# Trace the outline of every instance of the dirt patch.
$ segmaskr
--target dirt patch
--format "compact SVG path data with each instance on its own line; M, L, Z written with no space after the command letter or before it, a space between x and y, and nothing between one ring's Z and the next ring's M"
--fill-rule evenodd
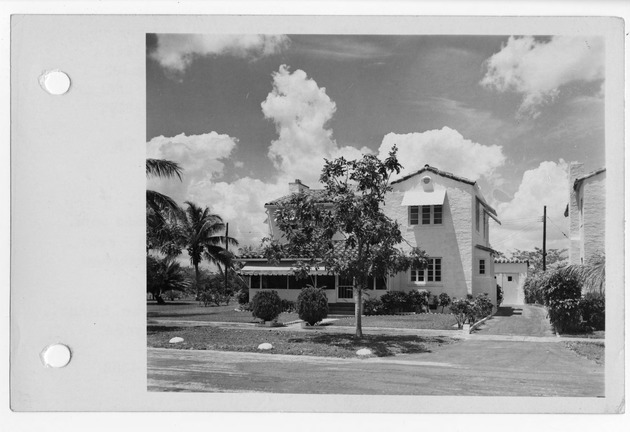
M273 344L273 349L264 352L274 354L305 355L344 358L356 358L356 351L362 348L368 348L378 357L394 356L398 354L427 353L442 345L456 343L453 339L446 337L421 337L413 335L366 335L361 339L356 339L350 334L335 333L328 334L318 331L312 333L285 331L270 329L251 330L225 329L214 327L166 327L148 325L147 330L147 342L149 347L184 349L259 352L258 345L265 342ZM182 337L184 342L172 344L168 341L174 337Z
M600 365L604 365L605 361L605 346L599 343L581 342L565 342L565 346L569 349L574 352L578 355L586 358Z

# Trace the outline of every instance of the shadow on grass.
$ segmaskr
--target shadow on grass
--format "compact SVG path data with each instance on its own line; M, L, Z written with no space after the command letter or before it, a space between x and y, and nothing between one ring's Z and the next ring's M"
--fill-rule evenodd
M170 332L175 331L185 330L185 327L173 326L149 325L148 325L147 328L147 334L154 334Z
M427 344L436 344L449 343L448 339L437 337L423 338L411 335L401 335L397 336L387 335L364 335L364 337L359 339L350 334L323 334L315 336L303 338L292 338L287 341L291 343L316 343L331 346L336 346L347 350L351 350L355 351L364 348L369 348L377 357L386 357L398 354L427 353L433 352L429 348Z

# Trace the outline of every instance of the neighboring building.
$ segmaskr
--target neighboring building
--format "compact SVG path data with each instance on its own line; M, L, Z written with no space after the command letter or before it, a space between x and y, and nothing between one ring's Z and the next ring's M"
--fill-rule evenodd
M564 215L570 218L570 235L569 264L587 264L593 257L604 254L605 250L605 192L606 172L605 167L585 175L583 171L583 164L572 162L569 169L569 203Z
M528 269L529 265L528 261L502 259L494 261L496 283L502 287L503 291L503 305L522 305L525 303L524 290L524 286L528 273Z
M379 295L388 291L409 291L415 289L425 289L436 295L444 292L453 297L462 298L469 294L487 293L496 305L496 284L494 274L494 252L489 243L489 218L499 222L496 212L485 200L476 182L425 165L423 169L390 183L393 189L386 197L384 211L390 218L398 220L405 241L398 247L407 251L416 246L426 251L430 258L430 264L426 270L411 269L384 280L371 280L372 295ZM251 297L260 289L276 289L282 298L295 300L303 285L315 283L319 286L325 285L330 303L353 302L352 281L346 281L320 270L311 280L296 280L291 274L291 267L300 257L283 260L278 266L271 266L261 255L254 253L239 257L246 263L240 273L249 277ZM266 203L271 238L281 239L282 235L275 223L273 213L289 199L289 195ZM327 205L323 190L314 190L297 180L290 184L290 193L307 193L321 199L321 205Z

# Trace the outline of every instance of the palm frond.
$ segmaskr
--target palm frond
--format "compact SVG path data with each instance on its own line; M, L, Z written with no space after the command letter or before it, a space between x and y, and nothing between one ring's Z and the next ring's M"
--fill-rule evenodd
M168 160L160 159L151 159L147 158L146 161L146 173L147 177L154 177L169 178L177 176L181 180L182 169L177 163Z
M585 292L604 294L605 292L605 284L606 280L605 275L605 256L601 255L594 258L588 263L583 265L570 265L559 270L561 272L567 275L577 277L582 283L584 293Z

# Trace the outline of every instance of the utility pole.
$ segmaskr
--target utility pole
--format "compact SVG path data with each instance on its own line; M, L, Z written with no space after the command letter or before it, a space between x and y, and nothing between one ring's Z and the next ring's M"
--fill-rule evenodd
M542 255L542 260L543 272L546 271L546 218L547 220L546 214L546 210L547 206L544 206L543 227L543 234Z
M225 268L225 276L224 274L225 280L225 292L227 295L228 289L228 267L227 263L228 255L227 256L228 248L228 239L229 223L226 223L225 242L226 261Z

